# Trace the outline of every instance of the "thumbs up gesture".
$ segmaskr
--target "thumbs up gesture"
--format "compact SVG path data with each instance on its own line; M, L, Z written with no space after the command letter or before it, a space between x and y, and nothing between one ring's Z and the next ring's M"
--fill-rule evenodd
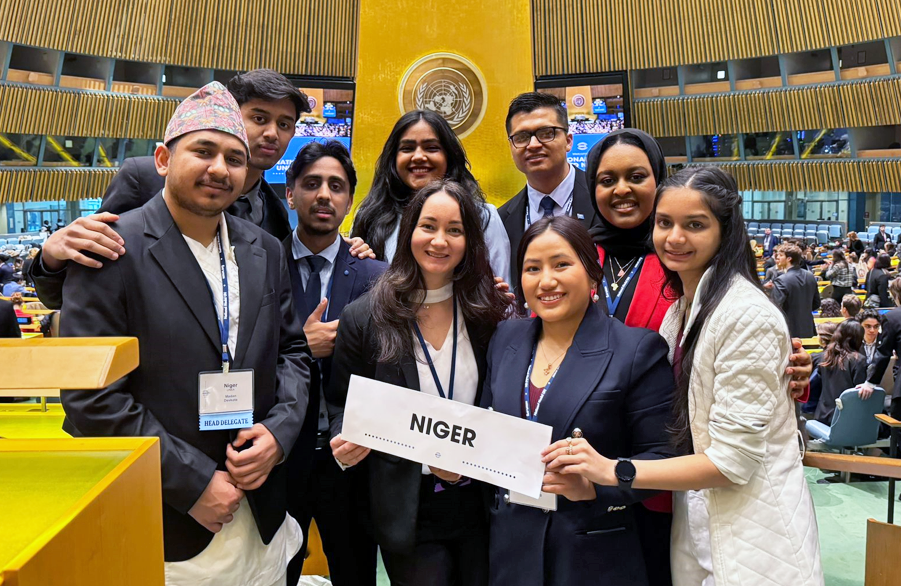
M307 319L303 329L313 356L315 358L324 358L332 355L334 350L336 334L339 320L334 320L330 322L323 322L322 318L329 302L324 297Z

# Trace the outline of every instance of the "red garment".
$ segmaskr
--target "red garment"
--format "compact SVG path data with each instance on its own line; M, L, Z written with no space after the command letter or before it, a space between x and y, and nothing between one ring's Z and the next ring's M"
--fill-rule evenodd
M641 327L658 331L661 325L667 310L676 300L676 294L665 297L663 293L665 278L661 262L655 253L650 253L645 257L625 323L626 325L634 327ZM605 256L605 250L598 244L597 249L600 263L603 267Z
M658 331L668 309L677 299L675 294L664 296L665 275L659 257L653 252L646 255L626 318L625 325L633 327L641 327ZM672 513L672 497L670 492L664 492L655 496L643 501L644 506L655 512ZM603 266L605 255L604 249L598 244L599 263Z

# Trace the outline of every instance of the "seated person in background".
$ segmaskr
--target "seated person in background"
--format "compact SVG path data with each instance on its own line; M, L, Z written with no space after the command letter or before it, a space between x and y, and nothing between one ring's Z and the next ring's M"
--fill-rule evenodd
M815 414L815 420L827 426L831 424L837 400L844 391L866 382L867 370L866 357L860 353L864 335L863 327L855 320L846 320L837 326L831 341L825 349L817 367L817 372L822 381L822 391ZM861 398L865 399L869 397L869 393L865 396L861 391ZM807 432L811 432L810 426Z
M841 316L841 308L836 300L829 298L821 300L820 311L820 317L829 318Z
M822 378L820 377L817 369L823 357L823 352L816 352L811 355L814 371L810 380L810 391L808 401L803 404L801 409L803 413L815 413L822 390ZM820 348L825 349L831 341L835 331L839 324L835 322L827 322L816 325Z
M889 283L892 277L889 273L890 265L890 256L884 253L882 253L877 256L876 262L867 279L867 285L866 289L868 294L867 301L864 307L895 307L889 292Z
M781 250L789 262L786 271L773 282L772 299L776 306L780 308L785 315L791 337L809 338L816 335L812 312L820 307L820 297L816 279L811 272L801 270L802 254L800 248L794 245L785 245Z
M784 253L784 248L788 244L783 244L776 247L772 259L768 259L764 264L765 270L765 275L762 283L764 288L769 294L772 289L774 281L788 268L788 260ZM773 264L769 264L771 260Z
M0 338L21 338L21 331L17 319L17 313L12 302L4 300L0 300Z
M22 272L18 272L13 274L13 278L14 279L2 286L2 295L5 297L10 297L15 293L26 293L25 282Z
M856 317L859 314L862 307L862 303L860 299L857 295L852 293L853 294L848 294L842 297L841 306L841 316L847 319Z
M896 251L896 247L894 243L892 242L888 242L885 246L885 252L891 257L895 256Z
M863 352L866 357L868 366L875 362L877 348L879 340L879 335L883 320L882 316L876 309L867 309L858 315L857 319L864 329Z
M852 252L858 255L858 256L864 253L865 249L865 245L862 240L860 240L856 232L852 231L848 233L848 240L847 245L849 252Z

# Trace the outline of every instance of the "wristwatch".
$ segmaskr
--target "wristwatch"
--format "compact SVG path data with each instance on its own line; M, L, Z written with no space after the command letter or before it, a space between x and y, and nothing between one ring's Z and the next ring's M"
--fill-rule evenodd
M619 488L624 489L631 489L634 480L636 475L636 468L629 458L618 458L618 461L614 469L614 473L618 481Z

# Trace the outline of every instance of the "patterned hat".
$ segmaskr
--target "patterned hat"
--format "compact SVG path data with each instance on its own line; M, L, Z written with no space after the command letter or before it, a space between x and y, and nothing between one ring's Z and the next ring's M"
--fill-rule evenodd
M249 152L249 145L241 111L239 106L234 98L222 84L214 81L201 88L182 102L177 108L167 126L164 140L165 144L188 133L201 130L215 130L234 135L241 140Z

